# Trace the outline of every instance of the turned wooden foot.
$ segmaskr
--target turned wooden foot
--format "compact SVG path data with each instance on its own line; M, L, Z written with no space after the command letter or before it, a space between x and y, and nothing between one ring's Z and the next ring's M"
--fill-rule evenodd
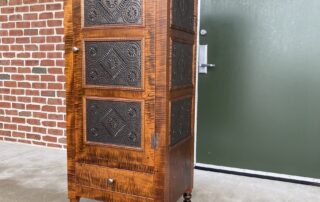
M75 197L77 198L70 198L70 202L80 202L80 197Z
M184 196L184 202L191 202L192 194L190 193L184 193L183 198Z

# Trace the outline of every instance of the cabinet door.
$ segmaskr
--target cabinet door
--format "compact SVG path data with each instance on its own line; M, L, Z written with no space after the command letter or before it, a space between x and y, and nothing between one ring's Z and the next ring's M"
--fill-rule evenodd
M73 85L72 89L75 123L75 132L68 137L74 139L75 158L77 162L94 164L131 170L137 170L147 172L153 170L154 152L151 142L154 131L154 104L155 100L154 73L153 47L154 33L154 10L153 1L139 0L73 0L73 52Z

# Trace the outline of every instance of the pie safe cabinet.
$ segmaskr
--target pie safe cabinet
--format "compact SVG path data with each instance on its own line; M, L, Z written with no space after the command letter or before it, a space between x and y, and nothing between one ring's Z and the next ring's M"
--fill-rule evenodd
M70 201L75 202L83 198L91 198L99 201L118 202L175 202L183 195L185 201L190 201L193 182L195 80L196 70L196 54L197 0L65 0L65 30L67 78L67 122L68 144L68 185Z

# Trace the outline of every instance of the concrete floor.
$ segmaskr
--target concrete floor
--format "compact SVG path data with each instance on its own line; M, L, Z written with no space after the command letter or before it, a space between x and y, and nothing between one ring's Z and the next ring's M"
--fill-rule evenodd
M0 202L67 202L66 159L66 151L12 143L0 142ZM193 202L320 202L320 187L307 186L281 182L244 177L195 170L195 183L193 195ZM86 202L93 201L84 199L80 202Z

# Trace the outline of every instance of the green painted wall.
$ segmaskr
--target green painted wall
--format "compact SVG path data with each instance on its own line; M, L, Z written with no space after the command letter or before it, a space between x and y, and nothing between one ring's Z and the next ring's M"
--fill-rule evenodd
M201 44L209 43L209 62L217 65L217 69L209 71L209 75L199 75L199 95L197 161L203 163L295 175L320 178L320 0L202 0L201 17L201 28L206 28L209 34L205 37L201 37Z

